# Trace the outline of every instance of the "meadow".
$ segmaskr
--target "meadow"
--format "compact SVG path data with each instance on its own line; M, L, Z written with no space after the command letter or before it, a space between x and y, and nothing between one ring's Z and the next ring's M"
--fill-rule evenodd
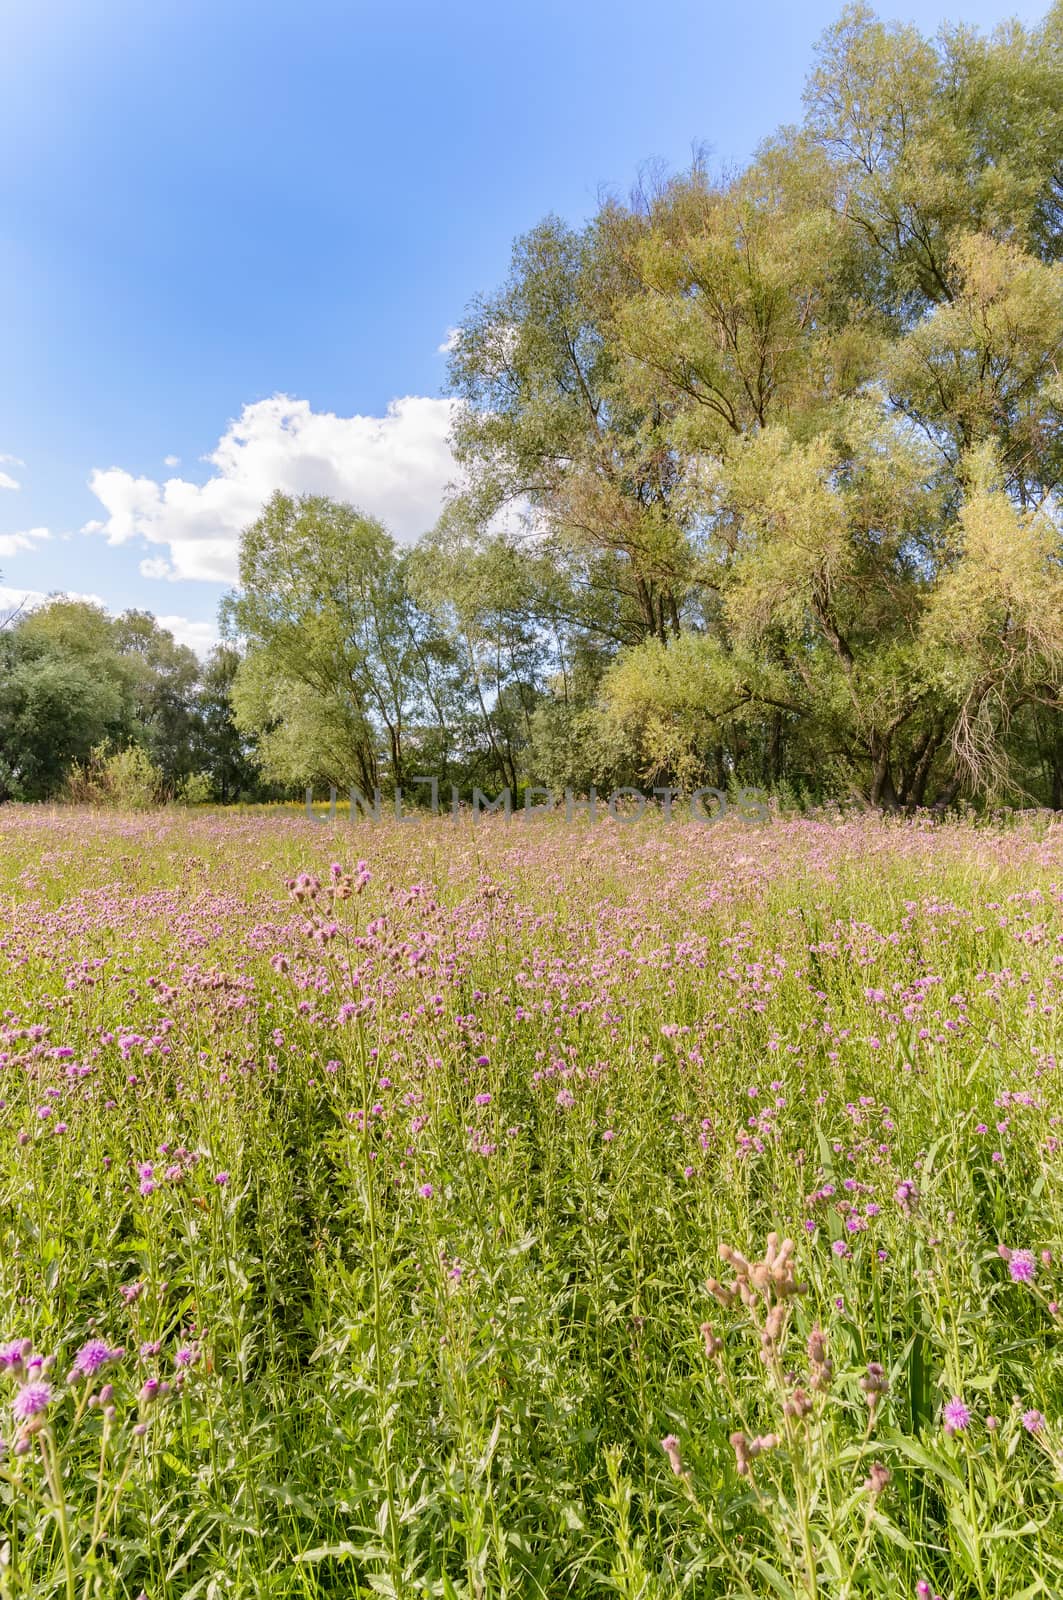
M1063 1215L1060 1009L1063 1002L1063 826L1042 817L985 825L850 818L626 824L535 818L324 824L294 814L107 813L9 805L0 815L0 1589L8 1597L549 1597L1017 1600L1063 1593Z

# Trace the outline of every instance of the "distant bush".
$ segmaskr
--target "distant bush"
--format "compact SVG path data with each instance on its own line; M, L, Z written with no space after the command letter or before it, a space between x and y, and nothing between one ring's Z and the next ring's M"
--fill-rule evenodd
M162 796L162 777L145 752L134 745L116 751L103 743L94 747L85 762L73 765L66 784L65 798L71 803L101 806L130 810L146 810L160 803Z
M215 798L212 781L207 773L197 772L188 775L178 783L174 798L178 805L195 806L208 804Z

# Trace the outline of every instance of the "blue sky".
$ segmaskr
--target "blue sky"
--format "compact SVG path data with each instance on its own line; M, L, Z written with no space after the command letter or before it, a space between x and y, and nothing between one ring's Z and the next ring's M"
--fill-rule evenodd
M434 520L449 472L443 343L472 295L504 277L512 238L550 210L577 222L592 213L603 186L624 192L647 159L681 167L702 141L720 165L742 161L777 124L796 119L815 40L841 7L781 0L742 6L699 0L453 0L443 3L246 0L40 0L7 11L0 67L0 306L5 376L0 391L0 599L61 589L152 609L201 650L211 639L218 598L232 579L239 527L274 487L335 493L360 503L408 539ZM998 4L902 2L877 8L933 31L947 16L988 28L1009 13Z

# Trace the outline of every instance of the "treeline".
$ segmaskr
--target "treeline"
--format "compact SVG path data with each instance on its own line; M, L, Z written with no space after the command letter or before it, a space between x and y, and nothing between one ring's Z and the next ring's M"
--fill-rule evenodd
M805 122L771 137L745 171L720 180L700 164L683 176L645 184L627 204L609 200L582 231L549 217L516 244L508 282L470 306L451 355L452 390L462 401L453 443L465 480L435 529L407 552L349 506L277 496L246 535L228 620L247 650L233 686L238 723L259 737L262 766L276 781L372 785L422 771L515 786L524 777L560 788L645 781L752 785L906 808L981 796L1063 806L1063 552L1059 506L1063 442L1063 5L1035 29L1008 24L990 40L960 26L931 41L855 7L826 35L807 86Z
M239 586L222 608L232 651L215 659L231 748L286 793L310 784L385 789L425 773L468 787L754 786L811 800L854 796L881 808L945 807L961 797L1063 806L1063 2L1034 28L1009 23L989 39L961 25L932 40L852 7L823 39L806 89L804 122L771 136L745 170L719 178L700 162L683 176L646 180L628 201L608 200L581 230L549 217L516 243L508 281L467 308L450 360L460 484L434 530L404 550L370 517L321 497L274 496L242 539ZM193 747L158 707L133 719L172 783ZM30 654L18 670L33 677L33 618L8 640ZM211 779L219 799L243 787Z
M221 802L273 798L279 792L264 780L255 761L253 740L235 728L230 695L240 658L235 648L222 644L202 664L148 613L132 610L114 619L94 604L57 597L37 610L13 616L0 633L0 799L42 800L60 796L138 805L170 800Z

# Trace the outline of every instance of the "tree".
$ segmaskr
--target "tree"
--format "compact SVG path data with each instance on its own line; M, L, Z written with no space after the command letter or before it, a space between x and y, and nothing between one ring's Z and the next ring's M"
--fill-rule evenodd
M433 668L431 652L425 648L425 622L409 595L403 563L383 525L352 508L320 496L291 497L277 492L241 538L239 588L224 610L229 630L246 643L246 654L237 671L233 693L237 727L256 736L265 774L287 784L322 782L371 790L386 776L397 786L406 778L409 734L426 712Z
M953 242L948 260L954 297L935 307L892 350L884 372L893 404L928 436L952 471L958 473L965 453L991 442L1004 474L1005 487L1021 506L1043 505L1063 484L1063 274L1007 240L964 233Z
M534 558L500 535L490 536L451 517L421 542L411 557L410 578L417 600L432 616L439 632L449 642L450 656L464 689L457 735L464 745L466 759L479 745L492 774L501 784L515 789L522 780L521 753L528 743L532 715L540 693L547 641L536 625L539 567Z
M238 651L231 645L219 644L211 653L202 670L195 706L195 718L192 733L192 770L208 777L214 798L224 804L244 798L258 798L263 791L253 742L236 725L233 706L233 693L241 659Z
M0 799L44 800L58 791L72 762L85 759L92 749L123 725L122 693L115 681L69 653L47 651L39 635L27 633L24 625L0 636Z
M865 4L849 6L821 42L818 64L807 86L805 138L826 155L835 179L835 208L863 244L868 296L910 327L929 305L951 302L956 284L949 260L956 237L978 231L1011 240L1044 261L1060 259L1060 209L1063 193L1058 154L1063 143L1063 9L1056 1L1041 26L1028 30L1013 22L987 40L964 26L944 30L938 45L921 37L914 27L883 24Z
M626 276L624 246L643 224L637 219L608 208L590 229L578 234L551 217L515 244L510 278L497 294L479 299L468 310L450 362L451 382L464 403L455 426L454 449L469 478L463 497L466 518L486 529L502 507L526 506L539 537L549 532L562 547L580 553L592 568L606 559L626 630L633 637L676 635L686 589L689 551L679 507L682 462L663 432L666 416L646 395L646 371L634 396L626 388L623 350L613 336L612 315Z
M776 134L746 171L712 181L700 166L625 209L611 201L545 277L582 341L543 340L543 255L518 254L507 290L475 308L470 345L455 367L467 411L456 432L475 482L511 482L537 440L551 440L557 467L532 497L559 539L597 528L635 577L666 551L674 619L618 646L597 697L606 748L631 751L643 774L720 784L735 776L855 792L877 805L911 807L968 793L1023 794L1038 767L1046 773L1042 794L1060 795L1060 639L1058 618L1063 332L1059 154L1063 146L1063 6L1035 30L1009 26L989 41L957 28L933 42L851 7L825 38L809 87L805 125ZM632 462L648 445L667 469L667 493L644 497ZM583 350L583 381L560 382Z
M178 644L148 611L128 610L115 620L112 631L114 646L128 671L131 697L131 715L137 741L142 745L168 791L174 794L194 769L197 704L200 665L193 651Z
M138 749L156 774L163 794L175 795L194 768L199 664L193 653L180 645L146 612L128 611L116 620L95 604L56 595L43 606L22 613L2 635L4 669L0 692L0 747L3 751L5 793L26 798L48 798L64 785L74 763L102 765Z

